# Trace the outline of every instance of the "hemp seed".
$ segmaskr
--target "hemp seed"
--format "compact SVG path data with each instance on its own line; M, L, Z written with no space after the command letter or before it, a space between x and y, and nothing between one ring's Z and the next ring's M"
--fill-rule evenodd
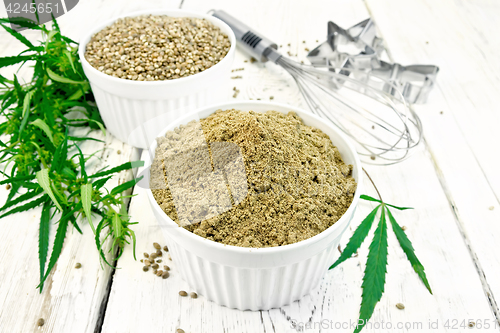
M397 302L396 307L401 310L405 309L405 308L404 304L400 303L398 303Z
M212 23L204 19L185 17L171 17L164 15L141 15L143 16L121 18L92 36L91 40L87 44L84 56L91 66L108 75L123 79L139 81L153 81L170 80L197 74L215 65L225 57L231 46L228 36Z
M193 292L192 292L189 294L191 298L196 299L198 297L197 293Z
M182 297L186 297L188 295L187 292L182 290L183 291L179 291L179 295Z
M157 250L161 250L161 246L156 242L154 244L153 242L153 247Z
M41 326L40 327L44 325L45 323L44 319L43 318L39 318L37 321L37 326Z

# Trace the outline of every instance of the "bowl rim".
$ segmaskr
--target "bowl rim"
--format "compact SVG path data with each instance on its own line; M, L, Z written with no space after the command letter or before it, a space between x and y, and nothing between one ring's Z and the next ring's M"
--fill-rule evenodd
M189 84L191 80L199 79L203 76L210 75L219 64L227 62L230 57L230 54L235 52L236 46L236 38L232 29L223 21L211 15L195 11L180 9L168 9L155 9L135 11L116 16L102 23L95 26L80 37L79 41L78 52L82 65L92 73L102 79L109 80L112 82L129 84L135 86L158 86L165 85L165 86L183 83ZM131 80L119 78L103 73L91 65L85 58L85 50L88 43L93 35L121 18L140 16L145 14L158 15L164 15L176 17L190 17L206 19L218 27L226 29L231 45L226 55L217 63L211 67L201 72L185 77L170 80L142 81Z
M157 135L164 136L166 132L173 129L181 124L187 123L186 120L192 120L194 115L205 112L210 109L214 110L211 114L219 109L227 109L232 108L237 109L239 105L244 105L253 104L263 106L287 108L291 111L304 113L311 117L324 123L342 139L354 157L353 170L356 169L358 176L356 180L357 185L353 200L346 211L339 220L322 232L312 237L295 243L272 247L259 248L243 247L224 244L210 240L197 235L181 227L174 221L163 211L154 198L151 190L148 185L147 191L148 199L152 205L152 209L156 210L165 217L167 222L178 231L193 241L216 250L222 250L232 252L238 254L252 255L275 254L292 251L307 247L327 237L338 229L349 219L353 216L356 208L360 199L360 185L363 179L361 162L352 142L329 121L301 108L282 103L262 101L240 101L236 102L227 102L215 104L199 108L170 124ZM150 154L146 155L145 166L150 166L151 161L149 156L154 156L157 145L156 139L149 149ZM149 178L147 182L149 185Z

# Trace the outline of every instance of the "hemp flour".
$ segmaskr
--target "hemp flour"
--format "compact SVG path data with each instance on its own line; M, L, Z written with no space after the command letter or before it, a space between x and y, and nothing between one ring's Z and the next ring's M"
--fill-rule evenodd
M352 174L352 165L346 165L328 136L320 130L305 124L293 111L286 114L274 111L263 113L232 110L218 110L207 118L180 126L159 139L151 171L151 187L154 198L166 214L183 227L199 236L225 244L246 247L271 247L295 243L317 235L338 221L351 204L357 186Z

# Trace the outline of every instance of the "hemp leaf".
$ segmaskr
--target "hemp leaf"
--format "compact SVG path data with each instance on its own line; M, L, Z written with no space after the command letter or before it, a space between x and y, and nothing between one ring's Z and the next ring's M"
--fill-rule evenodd
M13 65L33 65L33 76L27 83L21 83L15 74L12 81L0 75L0 133L4 134L0 140L0 164L5 164L0 173L5 178L0 184L9 184L10 191L5 203L0 209L0 218L42 206L39 231L39 241L40 291L62 252L64 242L70 223L78 232L83 233L77 222L79 216L86 217L94 233L99 257L107 264L114 268L106 259L102 244L109 238L112 242L111 251L116 254L114 261L122 254L125 245L132 242L135 257L135 233L128 227L134 224L124 212L125 199L131 197L122 193L133 187L140 179L136 178L108 190L102 187L116 173L141 166L143 161L129 162L113 168L105 168L91 175L86 170L87 163L94 154L87 156L83 154L78 144L85 140L101 141L87 136L68 136L71 127L84 127L88 129L101 129L105 135L105 129L96 106L88 81L84 74L75 42L62 35L55 19L51 29L22 18L0 19L0 26L28 48L16 56L0 58L0 68ZM8 27L8 22L41 32L42 41L36 46L19 33ZM55 238L49 259L49 228L57 226ZM78 110L83 116L75 120L70 114ZM101 219L96 228L92 220L93 216Z
M329 269L333 269L353 255L359 248L367 236L371 228L379 209L380 209L380 218L371 243L369 247L369 251L363 278L362 289L363 289L359 317L354 333L359 333L370 319L374 311L376 305L380 300L384 291L387 262L388 249L387 234L388 225L386 217L388 219L399 243L405 253L413 268L431 294L433 293L426 276L423 266L416 256L412 244L404 231L397 222L389 209L391 207L400 210L413 209L410 207L399 207L383 202L376 187L368 173L363 169L379 194L380 200L366 195L361 195L360 199L379 203L360 224L349 241L341 255L337 260Z

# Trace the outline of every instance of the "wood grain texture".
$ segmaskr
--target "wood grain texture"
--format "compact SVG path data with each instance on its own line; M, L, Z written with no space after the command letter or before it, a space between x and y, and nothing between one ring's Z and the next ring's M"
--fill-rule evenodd
M407 232L417 250L417 254L425 266L434 294L429 295L407 261L392 234L389 239L389 261L386 291L372 318L373 323L391 322L393 328L380 329L367 327L363 332L429 332L463 332L469 330L458 326L454 329L444 327L446 320L469 321L487 320L493 324L494 318L473 261L456 222L456 216L443 189L430 151L423 145L409 161L390 167L372 167L368 169L386 200L397 205L413 205L417 210L395 213L396 219L408 227ZM115 273L102 332L123 332L152 331L171 332L180 327L187 332L317 332L321 331L352 332L353 328L349 324L357 319L361 293L360 287L367 253L368 244L364 244L357 257L349 260L338 268L327 273L321 285L308 296L284 308L261 312L239 311L218 306L201 298L194 300L178 297L178 291L190 289L176 273L175 267L183 263L173 261L171 278L163 280L141 270L141 264L132 260L129 249L119 261L120 270ZM310 3L299 1L254 1L245 5L231 1L211 1L185 0L182 8L206 11L213 8L222 8L281 45L282 54L289 52L298 60L304 60L306 47L310 48L326 37L326 21L332 20L345 28L369 16L364 3L360 1L317 1ZM246 69L234 73L244 78L234 80L234 86L241 91L237 99L268 99L272 96L277 101L305 107L301 97L292 81L283 70L274 65L245 62L249 57L238 51L234 67ZM162 241L163 236L150 211L143 189L137 187L130 208L132 217L141 223L137 226L138 240L138 252L152 251L152 241ZM355 216L353 224L341 243L343 247L359 222L372 208L370 204L362 203ZM436 105L433 98L422 110L434 110ZM367 194L376 195L367 181L363 186ZM302 329L292 328L293 321L307 325ZM397 302L405 303L406 309L402 311L395 308ZM429 321L438 323L438 329L429 329ZM492 324L488 329L483 327L480 331L497 332ZM398 29L415 29L401 24ZM421 58L413 62L424 62Z
M476 259L478 271L483 280L484 288L500 320L497 303L500 298L500 250L497 245L500 231L500 188L498 143L500 139L500 115L498 111L500 79L500 63L498 56L500 49L500 36L492 33L498 26L498 18L500 14L500 4L495 1L468 2L464 1L368 1L368 5L391 51L392 57L403 63L423 62L436 64L441 67L436 90L432 92L428 105L414 106L423 121L426 140L443 187L456 216L457 223L470 250L471 256ZM403 30L396 28L401 26L414 27Z

